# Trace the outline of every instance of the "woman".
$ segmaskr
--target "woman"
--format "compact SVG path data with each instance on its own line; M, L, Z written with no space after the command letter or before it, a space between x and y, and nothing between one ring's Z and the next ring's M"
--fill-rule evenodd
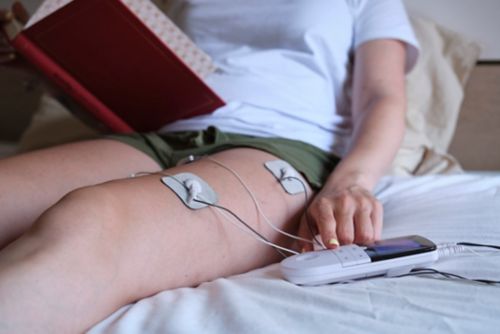
M372 195L373 188L390 164L401 142L404 130L405 97L404 76L416 60L416 43L402 5L399 0L217 0L171 0L166 7L167 11L198 45L213 57L220 70L206 80L229 104L210 115L165 125L157 134L117 136L65 145L16 156L0 162L0 232L0 332L80 332L101 320L121 306L166 289L195 285L216 278L243 272L281 260L274 250L234 226L216 209L189 210L160 180L163 174L193 173L207 182L219 196L217 204L229 209L273 243L300 251L311 251L312 244L302 239L298 243L268 226L234 171L252 191L264 213L281 229L309 240L318 231L324 245L329 248L351 243L365 244L380 238L382 227L382 206ZM263 163L278 159L287 160L299 171L308 193L315 195L308 204L302 196L288 195ZM175 165L191 154L206 157L189 164Z

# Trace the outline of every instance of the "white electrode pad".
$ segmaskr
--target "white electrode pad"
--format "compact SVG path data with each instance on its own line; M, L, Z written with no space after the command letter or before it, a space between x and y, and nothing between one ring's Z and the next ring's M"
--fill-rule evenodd
M292 195L303 193L305 189L305 187L301 180L299 173L288 163L282 160L272 160L274 161L269 161L264 164L267 169L271 172L282 185L286 192Z
M203 180L197 176L191 173L181 173L171 176L165 176L161 178L162 183L171 189L182 201L189 209L200 209L208 206L202 201L207 203L214 204L218 201L217 193Z

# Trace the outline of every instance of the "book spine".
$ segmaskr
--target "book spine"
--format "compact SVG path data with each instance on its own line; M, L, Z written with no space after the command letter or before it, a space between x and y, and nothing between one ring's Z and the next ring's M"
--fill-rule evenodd
M23 33L19 33L11 43L17 51L42 72L63 91L74 99L79 103L97 119L103 123L111 130L118 133L127 133L135 131L129 125L116 115L104 104L89 91L79 83L65 70L51 59L27 37Z

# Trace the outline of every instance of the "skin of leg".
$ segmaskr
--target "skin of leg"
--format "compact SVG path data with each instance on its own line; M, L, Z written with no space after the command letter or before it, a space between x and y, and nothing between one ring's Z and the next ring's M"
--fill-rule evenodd
M111 182L74 191L45 213L27 233L0 252L0 331L31 332L79 332L101 320L121 306L166 289L196 285L213 279L243 272L278 261L280 257L273 249L243 232L213 208L194 210L188 209L173 192L161 183L159 174ZM241 148L218 153L214 157L240 174L252 191L266 214L277 226L295 234L305 203L304 195L287 195L274 177L263 166L265 161L277 159L270 154L253 149ZM206 159L166 171L169 175L190 171L205 180L219 194L218 204L230 209L270 240L290 247L292 242L269 227L258 214L255 205L236 177L225 169Z
M96 184L115 179L126 178L131 174L140 171L157 171L161 168L152 158L130 146L114 140L94 140L74 143L27 153L9 158L0 161L0 249L23 233L36 219L42 212L55 203L70 191L84 186Z

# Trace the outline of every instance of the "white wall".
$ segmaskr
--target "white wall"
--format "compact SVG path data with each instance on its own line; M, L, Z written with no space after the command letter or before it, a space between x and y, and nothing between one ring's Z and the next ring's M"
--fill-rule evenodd
M482 46L481 60L500 60L500 0L405 0L406 5L411 13L415 13L434 20L444 26L461 33L479 42Z

